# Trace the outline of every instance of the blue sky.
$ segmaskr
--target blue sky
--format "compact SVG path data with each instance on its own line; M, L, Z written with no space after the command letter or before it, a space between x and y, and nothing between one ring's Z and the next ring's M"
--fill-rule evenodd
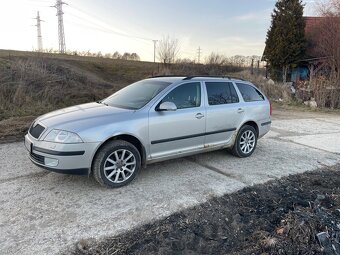
M179 40L181 48L181 57L195 59L197 55L197 47L202 47L202 58L212 52L216 52L230 56L238 54L243 55L261 55L264 47L266 32L270 24L270 16L275 4L275 0L195 0L120 0L64 0L69 4L64 6L64 19L67 50L90 50L94 52L100 51L104 53L118 51L122 53L127 52L137 52L143 60L151 61L153 57L153 46L152 39L160 39L168 35ZM1 0L2 7L0 11L1 33L9 35L0 39L0 48L11 49L30 50L36 47L36 30L33 18L39 9L41 17L45 21L42 25L42 31L44 48L58 48L56 10L48 6L55 4L53 0L13 0L9 1ZM314 1L306 0L305 15L314 15Z

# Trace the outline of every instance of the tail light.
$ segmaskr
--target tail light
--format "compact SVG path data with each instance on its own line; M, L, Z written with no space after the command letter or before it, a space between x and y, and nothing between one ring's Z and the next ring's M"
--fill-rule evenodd
M272 114L272 104L269 100L270 106L270 117Z

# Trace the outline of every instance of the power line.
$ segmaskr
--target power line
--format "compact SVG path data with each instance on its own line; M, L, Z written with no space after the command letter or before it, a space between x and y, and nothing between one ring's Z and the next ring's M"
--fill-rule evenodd
M81 20L86 22L87 24L82 23L70 22L84 27L91 28L97 31L100 31L111 34L115 34L119 36L142 41L144 43L150 43L150 41L154 41L152 39L129 33L120 30L115 28L103 21L99 18L91 13L86 12L77 6L66 4L71 8L72 12L67 11L67 15L73 16ZM57 8L58 23L59 51L62 53L66 52L65 37L64 31L63 16L64 13L62 9L62 5L66 3L61 0L56 0L56 4L49 7L53 7ZM78 12L81 16L75 14L74 11ZM154 54L155 55L155 51Z
M56 4L53 6L50 7L54 7L57 9L58 23L58 33L59 47L59 51L60 53L64 53L66 52L65 35L64 31L63 14L62 5L67 3L61 1L63 0L56 0Z
M89 14L86 12L77 7L70 5L71 8L95 20L93 21L92 21L86 18L78 16L79 15L71 14L71 15L75 16L80 19L82 19L90 23L92 24L90 25L94 25L118 35L129 38L142 40L147 41L152 41L152 39L136 35L134 35L127 33L123 31L120 31L114 28L110 25L105 22L104 22L92 14ZM93 24L94 22L97 24Z
M37 20L37 24L35 25L37 28L37 39L38 51L42 52L43 50L42 36L41 29L41 22L42 22L44 21L40 19L40 15L38 10L37 15L37 17L33 19L36 19Z

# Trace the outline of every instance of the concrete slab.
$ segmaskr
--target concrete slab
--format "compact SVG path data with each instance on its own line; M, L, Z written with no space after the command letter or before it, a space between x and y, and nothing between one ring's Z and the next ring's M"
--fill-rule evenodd
M282 139L288 140L300 144L316 148L321 149L328 152L337 153L340 155L340 133L334 133L332 134L326 134L310 135L300 136L286 137L282 137Z
M227 176L229 176L248 185L263 183L274 178L278 178L292 174L295 174L316 169L325 165L332 165L340 163L340 157L337 155L306 147L305 146L270 138L259 140L257 148L253 155L248 158L238 158L228 155L222 151L193 156L191 158L200 165L210 168L214 168L222 172Z
M298 134L303 134L307 135L314 134L320 134L339 133L340 131L340 125L332 122L329 122L335 120L338 118L333 118L327 119L323 118L325 119L305 119L283 120L277 120L272 122L272 127L276 130L274 131L281 130L287 132L292 132ZM330 121L326 121L326 120L330 120Z

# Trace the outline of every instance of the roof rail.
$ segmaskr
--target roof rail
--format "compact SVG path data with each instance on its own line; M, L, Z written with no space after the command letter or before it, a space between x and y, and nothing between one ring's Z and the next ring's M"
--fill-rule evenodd
M207 75L190 75L192 76L188 76L182 80L190 80L194 78L201 78L199 77L206 78L225 78L225 76L221 76Z
M245 79L237 77L232 76L228 76L229 79L233 79L237 80L246 81Z
M184 77L187 75L158 75L156 76L152 76L149 78L155 78L170 77Z
M236 77L220 75L188 75L190 76L182 75L158 75L156 76L152 76L149 78L160 78L165 77L163 78L170 77L186 77L182 79L185 80L190 80L194 78L215 78L230 79L228 80L235 79L244 81L244 79Z
M190 80L194 78L201 78L199 77L206 78L222 78L222 79L226 78L230 80L233 79L243 80L244 79L229 76L219 75L221 76L211 75L191 75L193 76L188 76L182 80Z

